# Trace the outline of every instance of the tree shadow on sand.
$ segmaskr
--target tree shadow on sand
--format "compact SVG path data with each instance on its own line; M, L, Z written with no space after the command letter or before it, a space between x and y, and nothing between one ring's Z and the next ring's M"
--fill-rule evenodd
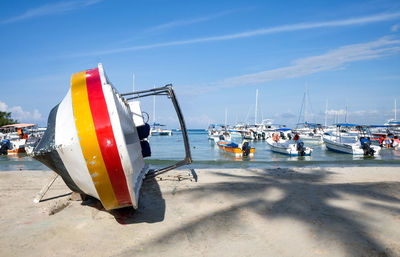
M155 178L145 179L142 185L140 192L139 203L139 208L136 210L131 207L124 208L108 211L105 210L100 201L92 197L86 198L82 203L82 205L90 206L99 210L99 211L103 211L113 215L115 219L118 223L123 225L141 223L153 223L160 222L164 220L165 210L165 201L162 196L159 186Z
M250 176L241 176L230 173L215 172L217 176L226 178L223 182L206 184L195 188L182 190L179 194L186 194L193 199L197 200L215 195L229 196L243 200L227 209L219 210L200 217L193 221L161 235L142 248L150 248L154 245L164 245L172 242L181 235L194 235L200 241L203 234L211 233L223 235L226 231L238 225L240 211L244 209L267 220L287 218L299 221L307 226L320 238L334 239L349 256L389 256L397 254L391 249L386 249L376 238L373 231L364 224L358 210L343 208L330 204L329 200L346 200L346 196L368 199L364 204L370 209L378 209L392 215L400 215L400 209L394 206L400 204L400 182L370 183L323 183L331 172L324 170L313 170L309 173L302 173L287 169L276 169L254 170L248 169ZM270 201L264 197L266 189L277 188L283 193L281 198L275 201ZM130 249L121 254L128 255L135 253L135 249Z

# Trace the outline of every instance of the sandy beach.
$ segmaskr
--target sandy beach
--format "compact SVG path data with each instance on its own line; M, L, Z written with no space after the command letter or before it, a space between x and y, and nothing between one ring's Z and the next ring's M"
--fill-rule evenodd
M20 171L0 172L0 204L2 212L0 222L0 256L400 256L400 167L340 167L318 168L300 168L246 169L220 169L174 170L155 179L149 179L144 182L141 192L139 209L135 211L129 208L107 212L93 198L83 201L71 200L71 192L59 177L39 204L32 203L34 196L54 173L47 171Z

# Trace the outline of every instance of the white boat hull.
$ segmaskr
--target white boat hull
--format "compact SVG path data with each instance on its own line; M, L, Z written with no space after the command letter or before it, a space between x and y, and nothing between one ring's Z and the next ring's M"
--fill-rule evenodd
M361 147L361 145L359 142L349 143L337 141L338 137L334 136L325 136L324 135L323 140L328 150L334 151L337 152L350 154L357 155L364 155L364 151ZM378 155L380 152L381 148L377 146L371 145L370 147L375 151L374 155Z
M291 143L287 140L279 142L276 142L271 139L273 138L269 138L266 140L268 144L273 152L279 153L292 156L299 156L299 153L296 148L296 144L295 143ZM312 154L313 149L308 147L305 147L305 155L303 156L308 156Z

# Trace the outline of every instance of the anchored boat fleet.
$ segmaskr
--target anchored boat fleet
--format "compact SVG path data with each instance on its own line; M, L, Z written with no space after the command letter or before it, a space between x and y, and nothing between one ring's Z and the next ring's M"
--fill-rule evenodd
M376 125L370 125L370 126L346 123L338 123L331 126L322 126L321 124L306 122L308 91L306 86L299 118L298 123L295 129L290 129L283 125L273 124L273 121L269 119L264 120L260 123L256 123L257 117L258 89L256 92L255 117L254 124L237 124L232 127L228 126L225 117L225 125L215 124L208 125L208 137L210 141L214 142L223 150L227 152L234 152L236 156L253 157L256 149L249 147L249 141L265 141L268 145L272 152L292 156L310 156L313 151L312 146L316 144L325 144L327 150L346 154L370 156L379 155L382 147L394 150L399 150L400 124L397 120L396 113L396 100L395 103L395 118L380 126ZM242 142L240 145L233 142L233 138L237 141ZM252 149L252 154L248 154L248 149ZM304 122L299 124L301 116Z

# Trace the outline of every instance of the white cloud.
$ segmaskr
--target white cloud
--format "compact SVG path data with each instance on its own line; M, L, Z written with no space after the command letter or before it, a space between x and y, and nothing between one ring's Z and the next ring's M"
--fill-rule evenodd
M400 39L392 39L384 37L377 40L369 42L344 46L338 48L316 56L312 56L294 60L291 65L279 68L227 78L220 81L200 84L188 87L179 87L179 92L184 95L202 95L208 93L213 92L222 88L229 88L246 85L260 83L264 83L276 80L295 78L320 72L335 70L341 70L345 69L345 65L357 61L377 59L398 54L400 51ZM398 77L394 76L386 79L395 79Z
M338 20L317 22L301 23L285 25L267 28L263 28L255 30L232 34L217 36L199 38L177 41L165 42L121 48L100 51L88 52L75 55L68 55L71 57L84 56L103 55L142 50L165 47L201 43L219 41L231 40L243 38L247 38L256 36L286 32L306 30L320 28L338 27L362 25L396 19L400 17L400 12L393 13L389 13L379 14L361 17Z
M327 110L326 113L328 115L344 115L346 114L346 110L342 109L337 109L339 110L330 109L332 110Z
M6 103L5 105L5 103L0 101L0 111L6 112L8 107Z
M400 50L400 40L396 39L390 39L385 37L371 42L344 46L321 55L308 57L296 60L289 66L235 77L228 78L219 83L221 87L230 87L249 84L262 83L274 80L299 77L319 72L340 68L345 64L357 61L376 59L397 54Z
M392 26L391 29L392 32L396 32L399 31L400 25L398 24L396 24Z
M33 110L33 112L26 111L25 112L21 106L16 106L10 107L5 103L1 101L0 102L0 111L7 112L11 112L11 116L12 118L17 120L20 122L35 122L42 121L42 114L36 109Z
M71 11L95 4L102 0L92 0L86 1L80 0L78 1L71 1L61 2L49 4L34 8L28 10L22 14L8 19L3 21L2 23L5 24L16 22L20 21L34 18L44 16L60 13Z

